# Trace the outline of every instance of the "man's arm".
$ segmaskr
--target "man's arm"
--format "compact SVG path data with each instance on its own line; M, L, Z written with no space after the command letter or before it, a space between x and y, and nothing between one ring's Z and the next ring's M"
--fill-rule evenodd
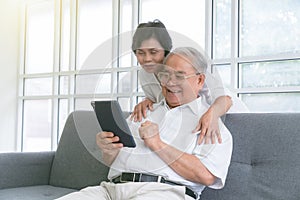
M196 156L182 152L175 148L171 146L164 143L157 143L156 145L152 146L151 150L155 151L158 156L166 163L177 173L181 176L190 181L200 183L207 186L212 185L215 181L216 177L204 166Z
M200 183L204 185L210 185L214 183L216 178L201 162L196 156L189 154L183 152L167 144L162 141L159 135L158 128L157 124L147 121L142 124L139 130L140 136L144 141L146 146L147 146L154 152L166 163L177 173L186 179L195 182Z

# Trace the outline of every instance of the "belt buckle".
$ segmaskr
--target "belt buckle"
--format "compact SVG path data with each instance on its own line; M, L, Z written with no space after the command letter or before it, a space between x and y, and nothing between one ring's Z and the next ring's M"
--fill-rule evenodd
M158 177L157 175L157 181L156 182L160 183L164 182L164 177L159 175Z
M141 173L136 173L122 172L118 179L120 183L135 182L157 182L161 183L165 182L165 180L163 176L159 176L149 175ZM147 179L148 176L152 178L152 180ZM154 178L155 176L155 179L153 179Z
M137 181L135 181L136 175L136 173L129 173L123 172L120 176L120 183L135 182Z
M199 194L193 191L194 195L196 196L195 199L198 200L199 198Z
M191 196L197 200L199 198L199 194L197 193L193 190L187 186L185 186L186 188L186 194L190 196L187 192L187 190L188 190L193 193L194 196Z
M141 173L138 178L138 182L156 182L160 183L163 182L164 179L163 176L158 175L146 174Z
M198 200L199 198L199 194L195 192L194 193L196 197L195 199Z

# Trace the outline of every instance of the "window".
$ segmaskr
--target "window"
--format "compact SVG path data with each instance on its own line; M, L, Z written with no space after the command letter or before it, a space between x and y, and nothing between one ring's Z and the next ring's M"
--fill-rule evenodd
M53 134L53 114L52 106L54 105L52 95L54 91L54 79L53 75L55 63L55 57L54 53L55 45L55 1L43 1L26 5L26 27L25 40L24 65L21 70L20 78L21 88L20 95L21 107L18 112L22 113L22 143L20 148L25 151L45 150L43 151L51 150L53 146L52 140Z
M300 94L300 78L299 74L300 48L299 44L300 36L300 15L298 11L300 7L299 1L295 0L282 1L278 0L270 1L248 0L221 0L212 2L212 13L216 13L213 17L213 49L212 54L214 66L220 73L226 86L238 95L242 101L246 104L251 112L300 112L300 107L296 100Z
M241 13L240 36L240 55L245 56L260 56L273 54L292 53L300 50L299 44L300 38L299 34L300 28L299 19L300 15L298 11L300 7L300 2L296 0L291 0L283 1L277 0L271 1L245 0L240 2L239 8Z
M55 28L54 24L55 18L55 8L54 1L45 1L27 5L27 24L26 31L27 29L26 38L26 48L25 55L26 53L25 66L25 73L28 74L53 72L54 50L54 34Z
M200 45L204 49L205 41L205 1L193 0L185 0L184 2L181 0L141 0L141 22L153 21L155 19L160 19L166 26L170 33L175 47L188 45L191 46ZM173 9L167 9L171 7Z
M300 112L299 100L300 96L300 45L300 12L300 2L296 0L281 1L277 0L270 1L248 0L185 0L119 0L115 1L107 0L32 0L24 2L25 6L24 52L20 74L19 108L20 122L20 150L27 151L55 150L68 114L72 111L78 109L91 110L90 101L101 99L117 99L120 103L123 110L130 111L139 102L143 99L143 92L139 85L137 60L131 51L131 42L132 34L139 22L145 22L160 19L167 27L173 40L174 48L180 46L189 46L204 48L213 61L210 70L214 73L217 69L221 76L224 84L230 91L246 104L251 112Z
M112 51L112 46L111 39L113 35L112 27L113 17L113 1L101 0L78 0L78 22L77 26L78 30L77 45L77 55L76 59L77 61L77 65L76 69L85 68L84 62L87 60L89 55L100 45L107 44L109 49L105 53L107 58L113 58L110 54ZM89 69L93 68L102 67L107 67L105 66L88 66Z

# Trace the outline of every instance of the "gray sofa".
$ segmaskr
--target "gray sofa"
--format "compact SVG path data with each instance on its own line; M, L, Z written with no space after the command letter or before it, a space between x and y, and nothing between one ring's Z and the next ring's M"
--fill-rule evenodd
M201 200L300 200L300 113L288 114L258 114L227 114L223 119L233 136L234 144L232 159L225 187L220 190L206 188L201 196ZM69 115L56 152L24 153L0 153L0 200L44 200L53 199L63 195L80 189L89 185L97 185L106 178L108 168L99 162L100 154L95 142L95 136L100 129L93 111L75 111Z

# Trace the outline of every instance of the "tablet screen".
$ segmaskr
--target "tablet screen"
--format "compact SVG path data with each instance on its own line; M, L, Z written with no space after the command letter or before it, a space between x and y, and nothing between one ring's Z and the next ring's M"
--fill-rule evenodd
M120 138L120 142L126 147L135 147L136 145L133 137L126 121L124 117L123 116L123 112L117 100L110 100L108 101L92 101L91 103L93 107L102 130L105 131L111 132L118 136Z

